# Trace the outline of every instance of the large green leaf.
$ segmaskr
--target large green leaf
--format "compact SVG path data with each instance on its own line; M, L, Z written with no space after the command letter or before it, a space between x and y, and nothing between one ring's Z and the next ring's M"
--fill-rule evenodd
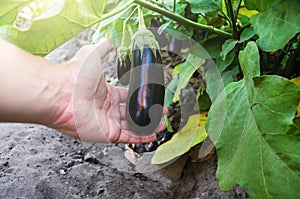
M18 29L12 25L6 25L0 27L0 34L9 40L10 40L24 49L35 54L44 55L48 53L77 34L99 21L105 6L106 1L100 0L83 0L81 1L65 0L63 8L60 13L52 17L44 19L37 20L33 22L29 30L23 31ZM21 5L24 2L20 2Z
M258 34L259 38L257 41L258 46L265 51L275 51L284 47L288 41L296 35L296 33L300 32L300 8L298 0L288 0L279 3L263 12L256 14L251 17L250 21L256 33Z
M217 177L220 187L224 190L229 190L234 184L238 184L244 187L252 198L298 198L300 194L300 127L292 123L300 97L300 89L292 82L284 78L277 76L259 76L259 54L255 42L249 42L245 49L240 52L239 59L244 75L244 79L240 81L229 84L223 92L223 97L219 97L213 104L209 112L206 128L209 136L214 142L216 146L218 157L218 164Z

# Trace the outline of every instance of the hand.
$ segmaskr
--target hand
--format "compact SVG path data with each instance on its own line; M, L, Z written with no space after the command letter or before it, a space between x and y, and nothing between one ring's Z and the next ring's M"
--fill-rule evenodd
M105 82L104 74L104 70L101 64L101 58L105 56L110 50L110 44L106 39L102 39L97 45L92 45L84 46L73 58L67 65L70 70L70 78L72 79L73 83L69 89L73 89L72 99L69 99L65 108L61 113L56 122L59 126L56 128L73 137L79 138L84 141L101 142L135 143L150 142L155 140L155 134L147 136L138 136L133 132L129 130L128 124L125 119L125 104L127 97L127 89L110 85ZM156 131L164 130L166 124L162 121ZM164 114L166 114L167 110L165 107Z

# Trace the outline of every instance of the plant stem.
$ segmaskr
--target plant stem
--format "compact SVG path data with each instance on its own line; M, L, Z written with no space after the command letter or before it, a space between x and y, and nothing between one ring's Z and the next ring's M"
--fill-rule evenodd
M114 16L119 13L127 9L130 9L134 4L133 5L134 0L129 0L128 2L117 8L107 13L102 15L99 19L94 22L94 24L99 23L99 22L107 19Z
M298 46L294 53L291 55L287 63L284 74L285 77L290 78L292 75L294 68L296 60L300 53L300 42L298 42Z
M176 0L173 0L173 12L176 13Z
M223 18L229 22L230 24L231 22L231 21L227 14L222 10L221 9L221 13L224 15L219 14L217 15Z
M234 10L235 18L236 20L238 18L238 14L241 4L242 0L238 0L236 6Z
M232 38L232 35L229 33L220 29L218 29L210 25L199 24L199 23L192 21L176 13L171 12L160 7L143 0L133 0L133 2L146 8L156 12L165 16L185 26L189 26L194 28L199 29L217 34L218 35L228 38Z
M230 18L232 27L233 29L233 37L234 39L238 39L238 33L236 25L236 18L235 18L232 6L231 0L225 0L225 1L227 12Z

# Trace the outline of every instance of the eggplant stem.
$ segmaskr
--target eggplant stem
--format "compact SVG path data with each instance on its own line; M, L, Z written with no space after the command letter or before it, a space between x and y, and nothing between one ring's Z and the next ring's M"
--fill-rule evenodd
M146 28L143 15L142 7L140 4L138 7L139 22L139 29L146 29Z

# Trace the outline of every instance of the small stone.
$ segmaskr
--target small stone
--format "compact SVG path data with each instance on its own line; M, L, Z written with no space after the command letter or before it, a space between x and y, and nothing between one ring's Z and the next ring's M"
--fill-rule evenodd
M60 169L59 172L61 175L65 175L66 173L67 172L63 169Z
M95 154L89 153L88 153L84 156L83 160L86 162L93 163L98 163L98 161L94 155Z

